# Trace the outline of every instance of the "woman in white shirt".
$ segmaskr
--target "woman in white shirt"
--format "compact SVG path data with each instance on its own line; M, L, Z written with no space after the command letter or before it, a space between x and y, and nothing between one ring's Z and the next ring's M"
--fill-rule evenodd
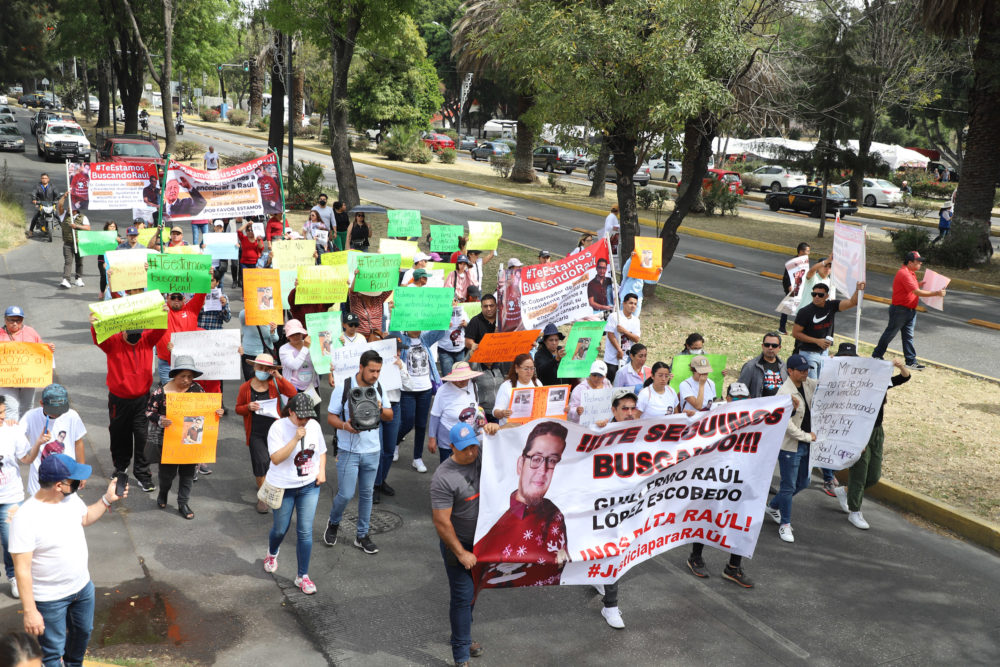
M463 361L454 364L451 373L442 378L443 384L435 394L429 417L428 428L428 450L432 453L439 452L440 460L444 461L451 456L450 430L461 420L474 425L478 414L483 414L478 405L478 398L475 387L471 380L483 374L472 370L468 363Z
M637 407L638 417L660 417L672 414L679 411L678 406L678 396L669 385L672 375L670 367L666 362L658 361L652 367L650 379L646 381L645 385L638 394Z
M277 557L280 546L290 526L293 510L296 515L297 549L297 575L294 582L306 595L316 593L316 585L307 577L313 538L313 522L321 485L325 483L326 446L319 423L314 419L315 413L312 401L307 395L300 393L290 399L284 410L285 416L273 423L268 433L268 451L270 455L270 465L265 479L267 483L284 490L281 506L273 510L273 523L268 540L268 551L263 563L265 572L272 573L277 570Z
M498 419L501 427L505 425L512 412L509 408L513 389L517 388L534 387L542 386L536 375L534 361L528 353L522 353L515 358L506 380L497 389L493 412L493 416Z
M313 365L310 353L310 347L311 341L305 328L299 320L292 318L285 323L284 330L288 343L282 346L279 351L280 360L284 377L300 392L315 390L318 385L318 376Z
M629 387L638 393L645 383L651 376L651 368L645 365L648 353L646 346L640 343L634 343L628 351L628 363L620 367L615 377L613 387Z
M589 391L596 391L602 389L611 389L613 385L606 379L607 365L602 360L596 360L592 363L589 376L572 389L568 406L568 420L579 423L584 412L583 401L584 394ZM608 423L608 419L594 421L595 425L602 428Z
M713 370L708 359L703 356L696 356L690 361L691 376L683 381L679 388L679 401L682 409L686 411L690 409L697 411L706 411L711 409L712 402L716 399L716 387L713 380L708 377Z

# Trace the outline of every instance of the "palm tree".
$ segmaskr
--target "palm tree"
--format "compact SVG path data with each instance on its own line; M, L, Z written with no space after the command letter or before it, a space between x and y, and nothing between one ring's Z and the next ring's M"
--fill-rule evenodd
M973 54L973 84L969 94L969 116L965 150L955 209L955 223L965 222L973 227L980 238L981 261L987 261L993 250L989 235L996 183L1000 174L995 156L1000 152L1000 71L996 64L1000 59L1000 0L922 0L923 25L930 31L952 39L964 35L978 39Z

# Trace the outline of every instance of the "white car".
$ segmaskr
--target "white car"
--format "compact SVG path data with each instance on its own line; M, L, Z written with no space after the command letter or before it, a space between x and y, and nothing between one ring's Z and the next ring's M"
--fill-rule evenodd
M788 170L784 167L772 165L766 165L753 171L752 174L760 180L760 188L761 192L769 190L773 192L786 191L794 187L807 184L807 180L805 175L801 173Z
M4 117L16 122L16 117L12 109L8 106L0 106L0 117Z
M901 189L889 181L882 179L864 178L863 185L862 201L864 206L872 207L883 206L892 206L901 202L903 197ZM845 192L850 192L850 181L846 181L839 186Z
M682 169L680 161L665 161L662 159L655 159L650 164L650 171L653 179L658 180L665 180L671 183L676 183L680 181Z
M37 150L39 156L44 157L46 161L54 158L62 160L68 159L76 161L90 161L91 146L81 127L75 122L56 119L46 122L44 129L38 134Z
M93 95L89 95L87 103L89 103L90 111L95 112L99 111L99 107L100 105L97 96ZM79 109L84 110L85 108L85 103L82 99L77 105Z
M5 105L9 103L7 95L1 94L0 95L0 105Z

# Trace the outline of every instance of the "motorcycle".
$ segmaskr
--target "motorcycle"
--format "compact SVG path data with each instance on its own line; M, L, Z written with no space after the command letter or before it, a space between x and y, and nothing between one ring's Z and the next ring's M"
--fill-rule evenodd
M183 120L178 120L175 126L177 136L178 135L183 135L184 129L184 124Z
M52 228L57 222L57 217L54 203L43 203L37 204L38 212L38 225L47 242L52 242Z
M142 130L148 132L149 128L148 122L148 118L144 116L140 116L140 126Z

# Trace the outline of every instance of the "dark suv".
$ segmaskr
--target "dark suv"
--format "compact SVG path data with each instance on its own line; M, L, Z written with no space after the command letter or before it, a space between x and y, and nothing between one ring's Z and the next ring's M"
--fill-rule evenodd
M552 145L539 147L534 150L532 156L534 168L539 168L544 172L553 172L557 170L563 171L567 174L571 174L574 170L576 166L576 157L573 155L564 151L561 147Z

